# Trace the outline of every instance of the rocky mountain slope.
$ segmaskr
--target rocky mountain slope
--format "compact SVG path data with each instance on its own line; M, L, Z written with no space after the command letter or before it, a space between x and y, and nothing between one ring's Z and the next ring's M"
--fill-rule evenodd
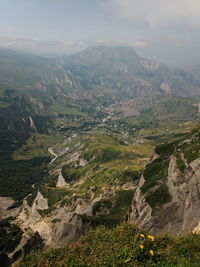
M113 227L125 221L143 226L154 232L180 232L197 229L200 219L198 208L199 204L200 136L198 123L200 114L199 105L199 80L185 71L170 68L160 63L141 58L132 49L125 47L91 47L77 54L52 60L20 54L9 51L0 50L0 138L1 142L0 151L0 230L6 235L2 257L9 257L12 262L32 249L53 248L74 242L84 233L97 226ZM16 234L20 228L20 235Z
M164 94L175 95L185 97L200 97L199 88L200 84L197 76L192 76L189 72L176 68L171 68L165 65L155 61L139 57L132 48L126 47L110 46L97 46L95 47L91 47L74 55L60 59L65 68L70 70L73 74L79 77L82 82L90 92L92 94L98 95L98 93L107 95L112 94L113 97L117 96L122 99L126 98L145 97L151 96L154 94Z
M14 223L20 227L23 233L22 238L17 248L9 255L14 258L20 255L28 236L33 238L38 232L45 248L61 246L74 242L84 233L90 229L102 224L108 227L113 227L124 221L149 229L152 233L163 232L177 233L189 231L199 232L200 213L198 213L199 199L200 137L199 128L190 133L170 142L156 146L155 151L152 147L156 144L146 140L140 143L128 144L115 137L94 134L80 139L76 136L67 139L59 149L54 146L53 151L58 149L55 159L49 163L49 175L43 182L38 184L33 191L32 195L25 199L20 207L13 207L6 217L11 215L15 217ZM34 247L38 249L38 240ZM43 245L40 241L39 247Z
M140 179L139 184L133 199L129 220L136 222L140 225L146 225L156 232L184 232L193 230L199 233L199 221L200 215L199 211L200 191L199 185L200 155L199 145L200 143L200 131L198 130L191 134L185 139L180 140L167 144L159 146L155 150L154 160L148 165Z

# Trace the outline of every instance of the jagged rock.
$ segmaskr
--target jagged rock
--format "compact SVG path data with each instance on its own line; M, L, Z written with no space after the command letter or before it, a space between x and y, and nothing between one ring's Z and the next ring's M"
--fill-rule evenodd
M48 205L48 200L44 198L40 192L38 191L37 195L33 203L32 210L45 210L49 208Z
M53 157L50 163L51 164L57 159L58 155L53 151L53 147L49 147L51 148L48 148L48 151Z
M30 127L37 133L38 132L33 121L32 117L30 116L29 115Z
M189 169L185 171L184 175L181 175L179 170L177 166L175 157L171 157L168 173L167 183L172 200L168 203L163 206L157 215L154 219L154 230L157 232L175 232L173 233L188 231L193 230L195 226L199 223L200 219L200 212L199 208L200 204L200 159L198 159L192 162Z
M160 86L160 88L167 94L171 94L173 90L171 87L171 85L170 81L167 81L163 82Z
M199 220L199 224L194 228L192 232L195 234L196 234L200 235L200 222Z
M135 192L130 210L128 217L128 221L130 221L134 223L135 225L139 225L141 227L146 226L150 224L152 218L151 213L152 215L152 210L151 208L145 200L145 198L143 194L140 190L144 183L144 176L142 175L140 179L138 187Z
M69 219L60 223L59 222L54 225L53 232L53 240L55 245L64 245L75 242L75 241L79 239L80 235L82 235L89 227L89 225L88 224L84 224L81 216L75 213L69 218Z
M2 219L8 217L17 217L15 216L19 213L20 207L12 208L14 209L9 209L14 203L15 202L12 198L8 197L0 197L0 219Z
M63 187L67 185L67 184L62 174L62 171L60 171L57 182L56 187Z
M170 183L169 181L168 186L171 186L171 182L173 182L173 184L178 184L184 181L184 180L183 176L177 166L176 162L176 158L175 156L171 156L168 170L168 177L170 177Z
M79 162L79 166L83 167L87 165L88 163L88 161L83 159L80 159Z
M160 157L158 156L160 155L156 154L155 150L150 157L149 161L152 162L156 159Z
M198 225L200 220L200 158L197 159L190 163L189 167L185 171L183 175L177 167L175 156L171 156L168 171L168 177L165 183L168 186L171 197L171 201L161 206L156 212L156 214L152 215L152 209L145 200L145 195L141 192L140 188L144 183L144 177L142 176L138 187L135 192L130 212L128 216L128 220L139 226L144 226L149 228L154 232L170 232L176 233L193 230L200 233L200 225Z
M30 226L34 232L38 232L44 242L46 246L51 246L52 240L52 231L51 224L49 224L43 221L41 221L37 222L37 223Z

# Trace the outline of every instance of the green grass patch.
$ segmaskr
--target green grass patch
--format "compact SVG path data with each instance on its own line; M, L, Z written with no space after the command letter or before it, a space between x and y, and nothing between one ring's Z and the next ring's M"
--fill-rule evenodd
M167 159L157 158L157 159L153 161L153 162L147 165L145 169L143 175L144 173L145 182L141 189L143 193L147 192L150 188L154 187L157 183L163 181L167 176L168 175L169 159Z
M166 203L170 201L171 201L171 196L168 190L168 189L167 185L163 184L162 185L153 192L152 192L145 197L146 200L151 207L153 209Z
M67 137L60 135L55 135L36 134L32 136L27 140L26 144L22 145L18 150L14 152L13 157L16 160L29 160L36 157L51 157L51 156L48 151L48 148L51 147L60 142L61 144L66 138Z
M62 248L52 249L48 251L31 253L28 257L24 259L20 262L19 267L35 267L52 266L56 267L63 266L76 266L80 267L85 266L97 267L106 266L132 266L139 267L143 266L154 267L192 267L198 267L200 260L200 236L190 234L172 237L165 235L159 235L154 238L154 241L148 237L148 232L137 228L130 224L123 224L113 229L107 229L101 226L96 229L89 232L75 244L71 246L67 246ZM149 254L151 249L153 251L153 255ZM141 245L145 246L141 249ZM144 236L140 237L142 233Z
M66 191L66 189L51 188L46 186L42 186L40 189L41 194L46 198L48 199L48 204L50 208L55 204L63 199L64 199L64 197L68 195L68 191Z
M108 200L101 200L99 201L94 203L92 210L92 212L94 216L98 213L100 213L106 209L106 210L110 210L113 204L112 205L112 201Z
M185 162L182 158L181 156L181 152L179 151L178 150L175 154L176 158L176 162L178 167L181 172L184 172L187 166L186 166Z
M200 157L200 142L190 142L192 143L184 144L185 145L181 146L181 149L188 163L190 163Z
M131 204L131 202L133 198L133 191L131 190L123 190L116 192L115 196L112 197L108 200L103 200L96 203L93 208L93 211L95 214L103 208L105 208L109 210L109 214L105 214L94 216L89 216L83 215L82 217L85 222L87 222L94 227L96 227L100 225L103 225L110 228L114 227L125 220L126 216Z

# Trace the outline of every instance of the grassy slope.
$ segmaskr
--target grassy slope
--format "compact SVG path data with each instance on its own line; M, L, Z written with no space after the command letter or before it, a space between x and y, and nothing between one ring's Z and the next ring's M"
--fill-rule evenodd
M124 144L119 140L111 136L105 135L101 135L97 134L90 137L88 141L86 141L82 150L82 157L90 162L84 167L75 169L73 166L63 166L63 174L66 180L72 184L72 185L78 181L82 180L82 182L76 190L76 194L83 194L87 192L94 184L97 188L96 195L101 192L101 188L108 186L117 185L122 185L129 181L133 181L136 174L141 171L144 167L147 161L148 156L152 153L153 147L150 142L142 145L128 145Z
M90 221L95 225L104 224L110 226L115 225L123 220L132 200L133 192L131 188L124 190L119 188L126 183L130 182L133 188L135 182L140 176L140 174L147 162L149 156L153 150L153 144L149 141L142 144L126 144L122 141L114 137L104 134L97 133L85 138L85 142L80 135L64 144L77 153L76 142L83 142L83 146L80 150L81 158L88 159L88 164L83 167L75 167L74 164L66 165L62 166L62 173L65 179L70 185L61 189L55 187L57 177L53 174L41 184L40 189L41 193L48 199L50 210L43 214L45 217L59 203L62 207L73 203L78 197L87 200L97 198L102 192L102 187L107 194L101 203L97 203L97 215L90 217L84 217L84 220ZM34 143L31 137L26 145L22 146L15 155L15 157L29 158L37 153L41 152L45 153L45 148L46 144L53 145L54 139L53 135L44 140L45 135L38 135ZM108 216L102 212L103 206L106 201L109 201L109 214ZM57 166L60 160L65 160L65 155L51 165L51 169Z
M170 201L171 199L170 195L168 191L168 187L165 184L168 174L168 170L170 159L172 155L176 157L177 166L183 174L186 169L190 163L200 157L200 133L197 127L185 136L186 137L181 137L173 140L173 141L156 146L155 151L159 157L147 165L143 173L144 175L145 182L141 189L143 193L145 193L146 200L154 210L158 206Z
M129 224L122 224L116 228L108 230L103 227L100 227L90 232L74 245L42 252L33 253L25 259L19 264L19 267L36 267L78 266L141 266L139 267L146 266L173 267L177 266L181 267L186 266L199 266L200 258L200 236L189 234L186 235L173 237L165 235L160 236L156 236L154 241L148 237L148 233L144 231L140 230ZM153 251L154 255L149 254L151 249ZM140 245L144 245L144 249L140 249ZM144 233L144 237L140 236Z
M62 135L54 134L50 135L42 134L34 134L25 142L27 143L23 145L17 150L13 153L13 158L16 160L28 160L38 157L36 158L43 157L50 157L48 150L51 146L53 146L58 143L62 143L66 138L66 136Z
M149 108L145 109L141 112L143 118L145 119L150 118L148 119L157 118L157 120L178 121L184 121L193 119L198 119L199 115L197 111L197 106L194 104L198 103L194 100L189 99L185 98L177 97L172 96L164 99L157 103L153 105Z

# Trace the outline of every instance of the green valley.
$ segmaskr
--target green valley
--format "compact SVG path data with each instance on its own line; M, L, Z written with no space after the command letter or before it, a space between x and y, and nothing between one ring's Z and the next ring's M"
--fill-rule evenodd
M199 209L200 137L199 133L200 105L200 85L199 76L178 68L172 68L160 63L140 57L130 47L108 46L94 46L73 55L50 59L19 53L9 50L0 49L0 221L1 231L6 237L6 246L3 239L0 240L0 256L10 264L24 256L28 255L31 250L54 249L49 251L32 253L21 261L19 266L53 266L55 261L55 266L136 266L183 266L178 264L194 264L198 261L198 239L200 216ZM155 257L151 257L148 250L141 251L139 246L141 239L137 236L140 232L156 234ZM159 235L166 232L176 234L190 232L194 234L177 237ZM188 259L182 255L182 251L188 251ZM179 253L173 248L181 243ZM92 248L93 244L92 235L98 249ZM145 246L151 245L148 240L143 242ZM7 244L14 236L9 248ZM114 246L113 256L110 250ZM65 246L74 243L70 248ZM197 245L191 244L195 241Z

